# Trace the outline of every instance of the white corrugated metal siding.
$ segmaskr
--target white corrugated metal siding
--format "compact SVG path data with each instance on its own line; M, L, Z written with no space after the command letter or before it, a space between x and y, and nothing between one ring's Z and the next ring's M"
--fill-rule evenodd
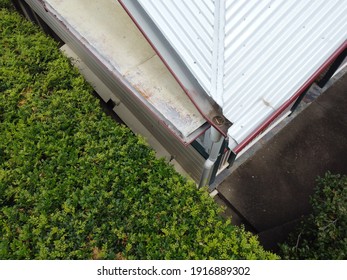
M209 92L211 87L213 55L214 40L214 0L198 1L189 1L183 0L169 1L147 0L138 0L148 14L151 15L154 22L179 54L188 67L195 75L198 80L205 90Z
M200 0L138 0L143 8L183 60L189 69L210 96L221 106L224 116L233 123L227 134L233 139L231 149L242 142L283 104L291 98L299 89L333 54L347 39L347 0L314 0L310 1L294 0Z
M272 0L255 1L228 1L229 5L226 12L224 66L224 83L223 99L221 105L224 113L234 124L229 130L229 135L239 143L286 101L299 90L299 89L330 56L343 44L347 36L347 4L345 0L336 1L332 0L298 1Z

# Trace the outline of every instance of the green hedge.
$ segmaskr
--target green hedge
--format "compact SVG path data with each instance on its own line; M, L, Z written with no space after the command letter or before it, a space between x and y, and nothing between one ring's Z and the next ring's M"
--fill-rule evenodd
M0 259L210 259L277 259L276 255L265 251L254 236L243 229L232 225L220 217L219 209L205 191L198 191L193 183L180 176L170 165L158 159L143 139L132 134L128 128L117 124L103 113L96 98L91 94L92 89L59 51L55 42L41 33L38 29L15 13L1 8L0 13L0 218Z
M311 199L313 210L312 214L303 221L296 231L292 233L286 243L281 245L281 255L286 259L315 259L332 260L339 259L343 260L347 259L347 176L335 175L328 173L325 176L317 180L318 184L314 194Z
M0 9L4 8L9 9L13 9L13 7L9 0L0 0Z

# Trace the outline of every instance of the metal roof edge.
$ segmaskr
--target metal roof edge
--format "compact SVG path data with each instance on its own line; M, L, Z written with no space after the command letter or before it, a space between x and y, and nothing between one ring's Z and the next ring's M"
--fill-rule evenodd
M138 1L126 0L118 0L124 9L147 40L179 84L201 114L207 121L221 133L224 137L228 137L228 130L232 123L226 119L220 107L205 91L174 49L144 10Z
M34 0L26 0L37 13L42 17L42 13L46 13L57 20L59 22L59 26L66 32L65 39L67 38L69 47L75 52L75 41L70 38L76 38L77 44L80 44L88 55L98 66L103 65L104 67L116 82L121 90L128 93L136 98L143 106L148 113L154 118L173 136L184 146L188 146L197 138L207 130L209 126L208 123L201 125L199 129L190 134L186 137L179 132L172 123L163 116L150 104L142 97L134 87L124 76L120 74L118 70L97 51L94 47L87 43L87 41L62 17L56 9L47 2L43 0L38 1Z

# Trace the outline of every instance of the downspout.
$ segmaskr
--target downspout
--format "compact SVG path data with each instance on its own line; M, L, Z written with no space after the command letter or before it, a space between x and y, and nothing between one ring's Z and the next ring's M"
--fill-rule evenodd
M218 130L211 126L210 133L210 137L212 142L211 149L208 159L205 161L204 165L203 170L199 184L199 188L203 187L208 185L210 180L214 165L218 158L219 154L223 141L223 139L222 135Z

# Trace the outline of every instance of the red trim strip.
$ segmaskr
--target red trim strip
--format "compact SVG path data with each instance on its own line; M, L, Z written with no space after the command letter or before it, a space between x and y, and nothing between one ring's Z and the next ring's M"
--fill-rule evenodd
M326 68L347 48L347 41L345 41L332 55L310 78L304 83L296 93L269 117L266 121L257 128L244 140L236 147L232 150L237 154L242 150L256 137L263 131L292 103L309 87Z
M347 41L345 41L332 55L310 78L306 81L292 97L283 104L263 123L257 128L244 140L237 146L232 151L237 154L242 150L256 137L263 131L291 104L302 94L331 63L347 48ZM221 131L219 127L214 125L214 124L199 108L189 92L180 81L173 71L166 62L157 49L151 41L146 35L144 31L123 2L122 0L118 0L119 2L130 17L138 28L155 51L172 74L183 90L184 90L203 117L223 135L226 137L225 132Z
M227 132L222 130L219 126L214 124L213 120L211 120L199 106L196 101L195 101L192 93L185 87L172 69L169 65L156 47L153 43L148 37L146 33L126 6L123 2L122 0L118 0L118 1L129 16L140 31L151 46L170 72L178 83L182 89L186 94L197 109L207 122L223 135L225 137L227 137Z

